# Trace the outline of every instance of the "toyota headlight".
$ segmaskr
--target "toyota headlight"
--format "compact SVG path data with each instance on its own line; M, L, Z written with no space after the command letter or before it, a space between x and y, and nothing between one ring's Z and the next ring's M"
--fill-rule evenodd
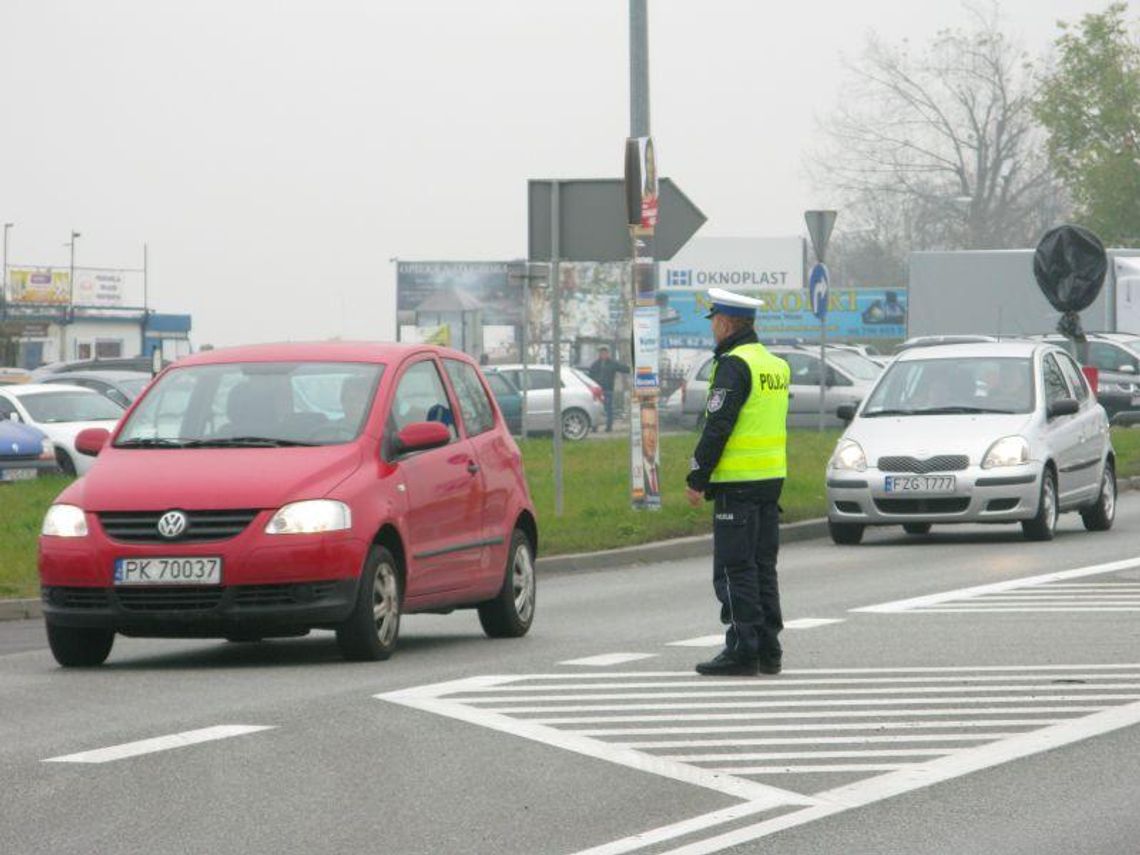
M88 528L84 511L77 506L66 504L55 504L50 507L45 516L41 531L42 535L46 536L71 538L84 537L88 535Z
M1029 460L1029 445L1023 436L1010 436L997 440L987 452L982 463L982 469L988 469L1026 464Z
M839 442L829 464L831 468L838 470L846 470L860 472L866 471L867 465L865 454L860 445L856 441L844 439Z
M310 534L350 529L352 524L350 508L342 502L330 500L309 500L288 504L279 509L265 528L266 534Z

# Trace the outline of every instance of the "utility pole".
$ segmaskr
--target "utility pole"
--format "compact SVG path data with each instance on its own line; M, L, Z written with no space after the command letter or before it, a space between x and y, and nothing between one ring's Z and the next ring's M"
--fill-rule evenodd
M650 135L650 115L649 100L647 0L630 0L629 5L630 27L630 137L646 137Z
M6 307L6 303L8 292L8 261L9 231L14 227L14 223L8 222L3 224L3 277L0 281L0 307Z
M553 386L553 447L555 516L560 517L563 512L563 464L562 455L561 334L560 316L561 304L560 295L561 289L559 256L561 251L560 240L560 182L555 180L551 182L551 246L550 285L552 292Z
M148 246L145 242L143 245L143 315L141 331L141 344L140 355L146 356L147 339L147 335L149 324L149 302L148 279Z
M69 247L69 263L68 302L60 322L60 350L59 361L67 361L66 350L67 325L73 322L74 314L74 281L75 259L75 242L82 234L73 229L70 234Z

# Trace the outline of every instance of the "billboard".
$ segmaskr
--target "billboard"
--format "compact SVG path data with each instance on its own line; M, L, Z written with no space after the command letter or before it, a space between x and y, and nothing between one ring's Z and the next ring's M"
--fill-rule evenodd
M833 289L829 293L827 320L827 335L830 340L882 340L906 338L907 293L905 289ZM658 300L661 312L661 346L666 349L683 348L712 348L714 344L709 321L705 317L710 303L703 292L664 289L658 293ZM819 339L820 321L813 315L808 291L740 291L763 300L765 306L757 313L756 329L762 339L788 338Z
M78 306L91 307L121 308L127 305L128 281L128 272L120 270L103 270L76 268L75 275L74 304ZM140 299L135 305L141 305Z
M47 267L17 267L13 266L8 268L9 291L7 297L9 302L15 304L69 304L71 294L69 270Z
M716 287L737 291L773 290L800 290L804 288L805 244L801 237L767 238L714 237L693 239L670 261L660 263L660 287L673 290L704 291Z

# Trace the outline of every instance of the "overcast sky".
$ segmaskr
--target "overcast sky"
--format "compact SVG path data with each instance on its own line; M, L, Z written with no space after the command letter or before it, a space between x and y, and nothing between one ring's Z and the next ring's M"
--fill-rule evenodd
M67 265L69 230L78 229L77 265L140 266L144 241L150 245L151 305L161 311L193 313L195 345L331 337L387 339L394 337L394 259L504 259L526 254L526 179L618 176L629 126L627 1L623 0L178 0L4 0L0 5L0 91L5 119L0 137L0 221L13 221L9 262ZM703 235L799 235L803 209L830 202L811 188L802 167L820 116L834 103L841 55L855 56L867 32L923 44L938 29L968 23L966 8L956 1L874 0L649 0L652 129L661 167L709 216ZM1004 0L1006 29L1037 54L1056 36L1055 22L1104 8L1108 0Z

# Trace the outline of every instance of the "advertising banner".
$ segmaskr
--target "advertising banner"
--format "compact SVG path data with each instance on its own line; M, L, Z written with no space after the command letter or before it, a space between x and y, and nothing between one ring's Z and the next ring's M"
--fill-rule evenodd
M15 304L68 304L71 292L69 270L46 267L9 267L8 272L9 289L8 302Z
M659 386L660 344L660 333L659 312L656 306L644 307L640 306L635 309L633 322L634 334L634 385L637 390L656 390Z
M879 340L902 339L906 337L907 293L905 289L832 289L828 295L827 334L829 340ZM709 323L705 316L709 308L706 294L685 290L664 289L658 293L661 313L661 346L666 349L683 348L711 348L714 344ZM757 313L756 328L761 338L766 340L801 338L810 341L819 340L820 322L813 313L808 291L740 291L738 292L764 300L764 305Z
M659 414L657 399L655 397L634 398L631 404L631 495L634 508L655 510L661 508L660 475Z
M95 270L76 268L75 276L74 302L76 306L117 308L127 305L127 279L128 275L125 271L111 270Z
M715 237L692 239L672 260L660 263L660 282L663 289L703 291L716 287L737 291L774 290L800 290L804 288L805 244L801 237L775 238L755 238Z

